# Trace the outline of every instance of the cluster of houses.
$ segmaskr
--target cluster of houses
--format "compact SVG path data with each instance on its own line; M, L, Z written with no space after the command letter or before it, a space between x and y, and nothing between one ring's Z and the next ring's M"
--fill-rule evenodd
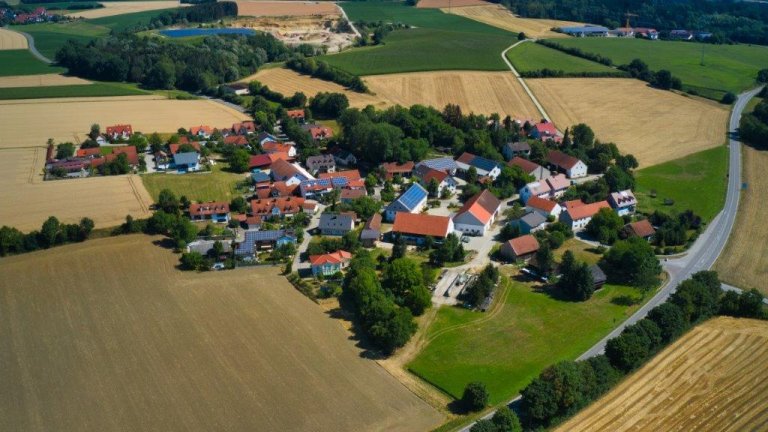
M612 29L602 26L588 24L581 26L566 26L553 29L554 30L571 36L578 37L638 37L653 40L659 39L659 33L655 28L639 27L620 27ZM705 31L697 31L681 29L669 30L669 38L676 40L705 40L712 37L712 33Z
M106 147L104 150L100 147L82 148L77 150L73 156L65 159L55 159L55 150L53 144L49 144L46 154L46 162L45 166L46 174L46 179L57 178L83 178L92 175L100 166L114 161L121 155L125 155L126 161L132 170L136 170L140 163L140 158L135 146L122 146Z
M49 13L45 7L37 7L31 12L18 12L10 8L0 8L0 17L2 17L4 21L10 22L14 24L29 24L47 22L52 20L55 16L55 15Z

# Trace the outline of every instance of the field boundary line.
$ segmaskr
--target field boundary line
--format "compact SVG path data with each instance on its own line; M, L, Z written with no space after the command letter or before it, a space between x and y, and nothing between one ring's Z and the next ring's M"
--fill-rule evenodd
M150 211L148 207L141 196L138 192L136 187L133 181L134 175L129 175L128 178L128 182L130 186L132 191L138 202L142 212L146 213Z
M29 50L31 54L43 62L49 64L55 63L50 59L46 57L38 51L35 45L34 39L29 33L9 29L9 31L13 31L22 35L27 39L28 46L28 50Z
M33 154L32 167L31 165L28 181L29 185L34 183L34 176L36 171L36 167L39 156L39 148L34 146L33 150Z
M504 62L513 73L542 116L547 122L552 122L546 111L533 93L527 85L522 77L507 58L506 53L520 44L527 42L533 42L533 39L525 39L515 43L507 48L501 53L501 57Z

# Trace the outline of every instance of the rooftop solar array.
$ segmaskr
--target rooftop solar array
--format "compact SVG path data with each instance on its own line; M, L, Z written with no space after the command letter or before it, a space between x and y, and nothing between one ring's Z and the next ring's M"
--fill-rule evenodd
M496 167L500 166L500 163L483 157L477 156L471 161L471 165L479 169L490 172Z
M398 200L403 206L409 209L413 209L422 201L428 196L428 193L423 187L416 183L414 183L406 192L402 194Z
M275 241L284 236L286 231L282 230L270 230L264 231L246 230L243 242L238 244L235 253L238 255L249 255L253 253L254 244L257 242Z
M457 169L457 164L452 158L448 157L443 157L441 158L428 159L419 163L420 167L422 165L427 166L433 169L444 171L452 171Z

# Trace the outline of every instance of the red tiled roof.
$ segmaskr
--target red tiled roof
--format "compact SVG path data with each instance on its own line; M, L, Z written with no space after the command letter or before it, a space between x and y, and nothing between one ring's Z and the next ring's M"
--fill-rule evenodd
M119 154L125 154L127 159L128 163L132 165L138 165L139 161L137 152L135 146L123 146L112 148L112 153L106 155L102 158L95 158L91 161L92 166L96 167L108 162L112 162L117 159Z
M94 147L92 148L78 149L76 153L76 157L78 157L97 156L101 154L101 150L100 147Z
M537 196L532 196L527 200L526 206L544 211L549 213L557 206L556 202L546 199L540 198Z
M603 208L611 208L608 202L606 200L574 207L568 208L567 211L572 221L594 216L597 213Z
M399 212L395 214L395 219L392 231L398 233L427 236L442 238L446 237L449 233L450 222L451 220L449 217L424 214L415 214L403 212Z
M550 150L547 158L549 162L564 169L570 169L578 163L579 159L556 150Z
M189 132L193 135L197 135L202 131L207 134L211 134L213 132L212 128L206 125L199 125L201 126L196 126L190 127Z
M234 123L231 128L235 133L239 133L240 131L244 129L249 132L254 132L256 131L256 127L255 122L251 121L243 121L245 122Z
M278 177L282 179L287 179L301 173L299 169L288 161L282 159L279 159L273 162L270 169L274 179Z
M580 199L576 200L564 201L563 205L567 211L568 210L577 207L583 206L586 204Z
M509 240L508 244L511 248L516 256L521 256L532 253L536 252L539 248L539 244L535 236L528 234L530 235L525 235Z
M261 154L255 155L250 156L249 167L251 168L268 166L272 164L272 160L269 155L265 154Z
M456 162L460 162L466 164L470 164L476 157L476 155L466 152L464 152L457 160L456 158Z
M123 124L118 124L120 125L108 126L106 129L106 133L109 135L119 135L126 134L130 135L133 133L131 125Z
M347 199L351 200L362 197L367 196L367 193L365 189L342 189L340 193L340 199Z
M656 231L648 220L644 219L639 221L633 222L627 225L627 226L631 233L638 237L648 237L653 235Z
M487 224L490 220L492 216L498 209L501 203L489 190L484 190L469 199L457 213L457 215L468 212L484 224Z
M312 266L322 265L327 264L336 264L351 260L352 254L349 252L342 250L338 250L338 251L321 255L313 255L308 258Z
M415 162L409 161L402 164L399 164L395 162L389 163L385 163L381 164L381 168L383 168L387 173L392 174L397 174L410 173L414 170Z
M347 178L348 181L352 181L361 179L361 175L358 169L348 170L338 171L330 173L323 173L319 174L318 178L323 179L340 178L342 177Z
M314 140L334 137L333 130L327 127L323 126L313 126L309 128L308 127L308 131Z
M200 152L201 148L200 142L196 142L192 142L173 144L169 144L169 149L171 154L176 154L181 146L182 145L184 144L192 146L197 152Z
M556 136L558 132L556 128L553 123L547 122L542 122L534 125L537 130L541 136L552 137Z
M422 179L425 184L430 183L432 179L435 179L437 182L439 184L449 176L446 172L437 170L430 168L428 168L426 172L422 174Z
M305 200L303 198L295 197L279 197L278 198L251 200L251 211L252 215L269 215L273 208L277 208L281 214L292 214L297 213L301 210Z
M293 146L272 141L267 141L262 144L262 148L265 153L287 153L291 150Z
M305 113L303 109L297 109L295 110L287 110L286 113L290 118L295 119L302 119L305 117Z
M189 208L189 212L190 216L204 216L223 213L229 213L230 209L229 207L229 203L225 202L207 202L205 203L196 203L190 204Z
M368 220L364 225L364 229L380 230L382 225L382 217L380 213L374 213Z
M239 135L231 135L223 138L225 139L223 140L224 144L231 145L244 146L249 144L247 139L245 136Z
M260 225L262 222L262 217L260 216L246 216L244 222L248 225Z
M526 159L522 158L518 156L513 158L507 163L509 167L517 166L521 168L525 173L530 173L538 169L540 165Z

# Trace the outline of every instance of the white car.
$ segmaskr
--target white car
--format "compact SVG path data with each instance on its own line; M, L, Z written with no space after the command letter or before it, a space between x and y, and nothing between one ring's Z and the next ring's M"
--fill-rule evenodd
M225 265L226 264L218 262L220 263L216 263L212 266L212 270L223 270L225 269Z

